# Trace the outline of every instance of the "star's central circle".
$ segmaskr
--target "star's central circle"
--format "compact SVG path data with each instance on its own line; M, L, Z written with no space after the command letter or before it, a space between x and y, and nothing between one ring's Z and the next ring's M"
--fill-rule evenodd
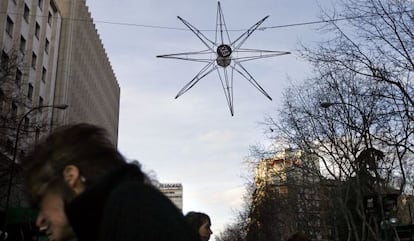
M216 51L218 56L217 55L216 61L218 65L222 67L226 67L230 65L231 61L231 58L232 50L230 46L225 44L223 44L218 46Z
M232 55L232 50L230 46L225 44L223 44L218 46L216 51L219 57L230 57L231 53Z

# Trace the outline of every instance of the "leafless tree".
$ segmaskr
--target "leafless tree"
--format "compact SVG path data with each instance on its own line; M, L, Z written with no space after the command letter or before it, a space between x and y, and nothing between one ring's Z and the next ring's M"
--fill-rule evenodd
M320 160L320 185L328 185L326 198L333 197L327 207L331 209L336 226L336 240L383 240L389 237L383 224L388 214L382 202L383 195L389 193L403 194L412 191L412 172L414 148L413 135L414 99L412 74L414 69L414 2L405 0L343 0L334 13L325 12L326 25L322 29L329 33L328 39L315 46L304 46L302 54L313 66L313 74L301 84L293 85L284 92L283 103L277 117L267 116L265 123L269 131L269 137L276 143L286 143L290 146L301 150L308 155L312 155ZM374 215L367 212L367 197L373 196L379 206L378 213Z
M376 240L381 240L378 224L373 228L373 223L379 224L369 219L365 212L365 195L372 194L370 190L383 192L389 188L393 188L403 192L405 186L404 177L411 171L405 168L410 162L410 152L406 150L402 156L401 147L389 143L397 142L400 136L394 134L393 139L389 138L390 131L397 120L403 121L393 117L394 113L389 111L388 103L383 102L381 94L385 92L390 86L384 83L371 85L361 79L354 73L336 71L325 76L320 75L300 86L295 86L285 91L284 103L277 119L270 117L266 120L268 125L272 128L275 141L284 138L285 142L319 159L321 165L319 186L327 180L332 180L328 183L334 187L331 191L335 192L335 202L327 206L339 208L338 216L343 217L341 227L346 226L345 236L352 240L362 240L370 237ZM325 109L321 107L321 103L330 104L329 108ZM384 134L389 135L385 142ZM381 154L375 154L379 149ZM307 158L301 160L306 163ZM339 236L344 237L344 232Z
M215 239L215 241L244 241L246 236L247 213L247 209L245 208L241 210L237 213L237 215L236 220L232 223L227 225L224 230L217 235Z
M13 156L15 151L17 160L25 153L31 143L43 132L47 131L50 127L47 115L33 115L40 112L35 111L30 115L27 116L22 120L28 110L35 106L44 105L36 100L31 99L34 90L29 85L27 80L29 68L24 61L22 53L13 49L8 52L2 51L0 58L0 188L0 208L5 208L5 200L8 195L10 196L10 203L14 206L21 206L25 199L21 194L22 190L21 180L18 167L14 169L16 173L11 174L10 171ZM17 128L20 121L22 121L18 141L18 148L16 151L14 147L16 139ZM13 187L11 195L8 192L8 187L11 175L13 175L12 182Z

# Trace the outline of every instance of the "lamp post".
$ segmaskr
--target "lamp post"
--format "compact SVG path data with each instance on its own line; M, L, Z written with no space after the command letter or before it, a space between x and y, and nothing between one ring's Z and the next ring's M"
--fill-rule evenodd
M327 109L328 108L334 105L346 105L351 107L355 109L360 113L362 118L363 118L364 121L365 119L365 115L363 111L358 107L353 104L345 102L320 102L320 107Z
M396 206L398 195L390 193L380 193L380 187L381 179L375 165L374 174L375 172L375 182L377 186L377 190L374 189L374 193L372 194L365 195L364 199L368 211L375 208L379 209L381 222L380 221L379 225L382 231L382 237L386 240L390 240L390 234L391 234L389 229L397 224L398 220L394 215L386 215L386 211L388 213L392 212L394 207ZM371 155L377 155L374 148L369 145L369 125L367 117L365 113L358 107L353 104L345 102L321 102L320 107L324 108L328 108L334 105L344 105L349 106L357 110L361 116L362 120L362 128L366 150ZM372 199L373 203L368 205L368 200ZM373 201L376 195L377 199L377 203ZM364 151L360 152L360 156ZM376 204L379 207L375 207Z
M11 189L14 175L14 171L16 164L16 160L18 149L18 145L20 130L22 124L25 118L34 111L39 110L46 108L66 109L69 106L65 104L61 104L63 105L43 105L34 107L27 111L20 119L17 126L14 144L12 162L10 166L10 174L7 189L6 201L5 206L5 216L3 230L0 230L4 233L0 233L0 237L4 240L7 238L6 227L7 229L8 221L9 204L11 193Z

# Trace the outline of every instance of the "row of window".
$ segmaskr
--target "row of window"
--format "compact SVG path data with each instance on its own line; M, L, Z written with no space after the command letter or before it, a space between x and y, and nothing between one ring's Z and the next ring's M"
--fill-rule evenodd
M11 118L13 119L17 118L17 114L18 108L17 104L14 102L13 101L11 108ZM33 92L33 85L29 83L29 86L28 95L31 95L32 98ZM43 97L39 96L39 102L37 106L42 106L44 105L44 101Z
M26 22L29 22L30 10L30 8L26 5L28 4L25 4L24 9L23 16ZM50 11L48 14L48 22L50 26L52 23L52 14ZM39 0L38 2L38 6L40 9L41 11L43 8L43 0ZM16 1L14 0L13 2L16 4Z
M6 27L6 31L11 37L13 33L14 21L8 16L7 17ZM29 23L30 10L26 3L24 7L23 18L26 22L27 23ZM35 31L35 35L38 39L39 37L40 29L40 25L36 22ZM51 12L49 12L48 17L48 22L49 26L51 26L53 18L53 16Z
M19 68L20 67L14 67L16 68L15 73L15 83L18 88L20 88L22 80L23 73L22 72ZM10 65L9 60L10 62L10 58L8 55L5 51L3 51L1 57L1 64L4 65ZM31 101L32 101L33 95L33 86L30 82L29 85L27 94L27 98ZM47 73L47 71L43 66L41 78L43 82L45 82ZM41 97L39 97L39 105L43 105L43 98ZM32 61L36 61L36 56L33 52ZM8 68L7 66L4 68Z
M12 37L13 27L14 29L14 24L12 20L8 15L7 17L6 28L5 30L7 34L11 37ZM20 50L23 54L26 48L26 40L22 35L20 38ZM46 38L45 41L44 47L44 51L45 51L47 55L49 52L50 41ZM35 31L35 35L37 39L39 39L40 33L40 26L36 21Z
M11 36L13 31L14 25L13 21L12 20L9 16L7 16L7 20L6 27L5 31ZM26 48L26 40L22 35L20 38L20 44L19 48L22 53L24 53ZM31 68L36 69L37 60L37 56L35 52L32 52L31 63ZM50 43L48 39L46 37L45 42L44 49L47 55L49 53L49 49ZM41 80L45 83L47 71L45 67L42 67L42 71ZM39 38L40 26L36 21L36 27L35 34L37 38ZM18 70L16 74L16 82L19 84L21 77L21 72ZM4 56L5 56L3 52L2 58Z
M6 24L6 28L5 30L7 34L11 37L13 36L14 24L13 20L8 15L7 17ZM28 24L29 22L30 10L26 3L24 7L23 17ZM35 36L38 40L40 37L40 26L38 22L36 22L35 25ZM26 41L23 36L21 36L20 49L23 53L24 52L26 43ZM48 39L46 37L45 44L45 52L48 53L49 51L49 47L50 43ZM53 16L51 12L49 10L48 17L48 24L50 25L52 24ZM39 8L42 9L43 7L43 0L39 0L38 3Z
M32 84L30 82L29 84L28 91L27 95L28 99L32 101L33 95L33 91L34 89ZM39 99L38 106L43 106L44 104L44 102L43 97L39 96Z
M31 67L34 69L36 69L37 56L33 51L32 56ZM45 84L46 79L47 71L45 67L42 67L42 71L41 78L42 82L44 82Z
M33 95L34 87L32 83L29 83L27 94L27 98L31 101L33 100ZM43 106L44 102L43 97L39 96L38 106Z

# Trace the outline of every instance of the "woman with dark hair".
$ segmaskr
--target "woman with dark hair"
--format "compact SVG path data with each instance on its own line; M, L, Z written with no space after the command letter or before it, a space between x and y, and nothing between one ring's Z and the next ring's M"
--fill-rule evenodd
M204 213L191 211L186 214L185 217L187 221L193 229L199 233L201 241L207 241L210 239L210 235L213 233L210 228L211 228L211 222L210 217L206 214Z
M24 171L27 189L33 203L39 210L35 225L48 236L48 240L55 241L67 241L71 240L84 241L199 241L199 237L188 224L182 213L169 199L153 186L148 183L146 176L137 165L127 163L125 159L117 150L115 145L108 139L106 131L100 127L88 124L76 124L59 128L33 148L21 162Z

